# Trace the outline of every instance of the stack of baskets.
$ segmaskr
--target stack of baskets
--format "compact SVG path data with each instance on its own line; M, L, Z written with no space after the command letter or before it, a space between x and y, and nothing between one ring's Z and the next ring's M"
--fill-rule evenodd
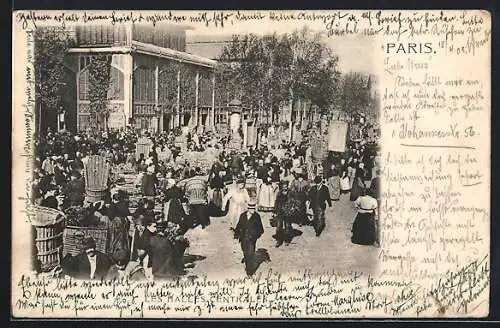
M198 177L194 177L189 179L185 183L185 194L188 200L190 205L199 204L207 204L207 188L204 179Z
M85 169L86 200L91 203L99 201L105 199L106 194L108 190L108 180L110 171L110 167L103 156L93 155L89 159Z
M31 220L31 224L35 227L36 231L35 243L37 251L36 256L40 265L41 271L48 272L60 264L63 245L64 213L54 209L40 206L35 206L35 215Z

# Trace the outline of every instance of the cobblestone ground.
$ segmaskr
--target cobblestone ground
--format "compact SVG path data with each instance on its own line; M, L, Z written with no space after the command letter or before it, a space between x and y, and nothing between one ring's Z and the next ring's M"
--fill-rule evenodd
M283 273L307 269L314 271L334 270L338 272L345 272L354 271L367 273L376 271L378 264L378 248L371 246L365 246L355 245L350 242L351 228L356 211L348 195L342 195L340 200L333 203L332 208L327 208L326 217L326 227L320 237L316 237L313 228L309 226L294 226L294 228L303 231L302 235L294 238L288 246L275 247L275 241L272 237L276 230L270 224L271 213L260 213L262 218L265 232L257 243L257 248L267 249L271 258L271 262L262 264L258 271L266 272L270 269ZM197 258L192 268L188 269L187 275L200 276L207 275L211 277L237 277L244 276L244 266L241 262L243 256L239 244L232 237L232 233L229 229L231 224L224 218L212 218L212 223L204 231L199 227L190 231L186 235L190 241L190 246L186 252L190 258Z

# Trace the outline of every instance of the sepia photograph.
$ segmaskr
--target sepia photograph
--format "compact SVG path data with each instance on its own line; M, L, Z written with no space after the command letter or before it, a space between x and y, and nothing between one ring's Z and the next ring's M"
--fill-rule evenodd
M178 317L229 318L426 317L483 316L488 314L490 219L489 206L490 106L490 17L483 11L363 11L129 11L34 11L14 13L14 32L13 181L12 302L17 314L30 317Z
M372 272L377 269L379 186L378 139L380 131L378 121L380 102L374 73L366 70L371 45L361 38L350 42L366 50L358 52L353 48L338 54L322 33L312 31L305 25L294 30L264 34L197 34L194 27L166 24L153 27L137 25L119 26L108 24L72 28L45 27L34 30L35 70L37 75L36 136L32 202L37 206L33 227L33 269L84 279L127 277L137 279L166 279L184 275L253 275L262 268L283 272L300 269Z

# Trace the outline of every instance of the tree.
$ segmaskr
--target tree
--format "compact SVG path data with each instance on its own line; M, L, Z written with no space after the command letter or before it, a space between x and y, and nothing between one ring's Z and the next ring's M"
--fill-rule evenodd
M55 111L61 106L61 88L64 86L63 79L65 72L64 61L67 49L72 45L72 40L65 29L56 27L44 27L36 29L34 36L34 43L36 87L36 96L39 108L38 115L38 129L40 133L43 114L43 111L48 110Z
M353 114L358 111L365 111L370 104L371 100L370 89L370 77L369 75L357 72L350 72L343 76L342 85L342 108L346 113Z
M93 120L95 126L99 126L99 117L104 120L103 124L105 129L107 128L107 119L109 115L109 105L108 92L110 87L111 77L111 56L102 55L92 56L89 65L89 92L90 110L91 120Z
M245 104L261 112L267 111L267 117L274 121L275 116L283 105L290 105L293 109L297 100L301 99L309 101L326 111L334 101L338 93L339 78L340 74L337 69L338 59L322 41L322 34L314 33L307 29L303 29L289 34L258 36L251 34L240 36L234 36L231 42L225 46L220 59L227 67L218 74L225 74L230 82L229 88L237 89L232 91Z

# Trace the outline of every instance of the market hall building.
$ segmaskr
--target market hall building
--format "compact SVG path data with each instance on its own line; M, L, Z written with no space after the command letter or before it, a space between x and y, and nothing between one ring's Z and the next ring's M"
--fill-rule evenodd
M111 80L108 92L108 114L98 117L99 127L115 130L130 125L135 128L147 130L151 132L167 131L179 127L188 127L203 126L209 129L215 125L215 83L214 68L217 61L186 53L186 27L162 24L155 27L135 24L115 26L109 25L95 25L77 26L71 32L75 43L68 51L66 66L69 71L65 82L67 86L63 97L64 125L67 130L81 132L96 128L91 122L89 92L90 78L89 67L94 55L106 55L111 64L110 71Z

